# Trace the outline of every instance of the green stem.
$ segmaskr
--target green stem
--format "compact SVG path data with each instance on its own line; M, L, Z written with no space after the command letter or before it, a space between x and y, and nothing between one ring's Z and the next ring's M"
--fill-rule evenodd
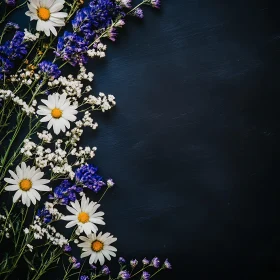
M162 268L158 270L153 274L152 274L150 278L154 277L154 276L162 270L165 268L163 266Z

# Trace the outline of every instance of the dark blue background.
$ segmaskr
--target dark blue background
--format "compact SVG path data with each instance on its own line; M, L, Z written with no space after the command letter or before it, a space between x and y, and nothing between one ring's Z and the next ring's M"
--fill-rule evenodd
M95 115L100 127L96 132L87 135L84 144L96 145L98 149L94 163L100 167L100 173L105 177L112 177L117 184L102 202L102 208L105 212L106 229L118 237L117 244L119 255L128 259L158 256L163 260L168 257L173 265L173 270L160 275L157 279L231 279L248 280L261 276L265 279L275 279L279 275L280 250L279 187L279 102L280 29L278 6L272 1L210 0L165 0L160 11L146 8L144 21L130 19L115 44L110 44L106 59L92 61L88 67L95 73L94 90L116 95L117 107L109 113Z
M279 212L279 116L278 96L279 92L280 32L278 6L273 1L169 0L164 2L161 11L146 9L144 21L129 20L117 43L110 46L106 60L91 64L95 74L95 90L116 95L117 101L116 110L98 119L100 125L96 136L86 141L98 147L95 163L100 167L103 175L108 175L116 180L118 186L102 201L106 214L107 228L117 235L120 255L127 257L151 256L168 257L173 264L173 271L161 275L158 279L254 279L258 276L279 276L280 247Z

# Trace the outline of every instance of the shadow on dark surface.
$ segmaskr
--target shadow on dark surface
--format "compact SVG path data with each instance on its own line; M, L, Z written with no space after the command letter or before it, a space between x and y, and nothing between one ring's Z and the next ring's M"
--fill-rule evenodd
M173 265L173 270L160 275L158 279L254 279L258 276L279 276L280 247L278 165L279 149L278 96L279 92L280 32L278 11L273 1L194 1L164 1L161 12L146 10L144 22L129 20L116 45L110 45L106 61L94 62L90 66L95 72L94 90L116 95L117 108L108 114L97 116L99 127L96 135L89 135L83 143L98 146L98 151L94 163L99 166L103 177L113 177L117 184L104 200L101 206L105 213L106 229L118 237L118 255L126 258L145 257L152 258L155 254L162 259L168 257Z

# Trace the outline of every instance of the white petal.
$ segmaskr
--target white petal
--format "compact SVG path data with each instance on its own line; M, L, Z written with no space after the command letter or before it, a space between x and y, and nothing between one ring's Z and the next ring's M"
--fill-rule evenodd
M99 261L101 266L102 265L103 265L105 261L105 259L101 251L98 255Z
M19 199L22 194L22 190L19 189L14 195L13 198L13 203L14 203Z
M22 191L22 202L23 204L27 204L27 196L26 191Z
M19 185L8 185L10 186L6 186L5 189L7 191L15 191L19 189Z
M82 253L80 257L83 258L88 256L92 254L92 251L88 250L88 251Z
M68 16L69 15L65 12L54 12L56 13L52 13L52 16L56 18L64 18Z
M27 195L28 197L34 205L36 204L36 200L34 195L31 193L33 192L27 191Z
M40 172L40 171L36 173L32 176L31 181L32 179L32 182L36 183L34 182L40 179L44 176L44 172Z
M17 174L19 178L19 180L23 179L23 174L24 176L22 169L18 166L17 165L16 170Z
M13 178L19 183L19 181L20 181L18 176L11 170L8 171Z
M34 190L43 191L51 191L51 188L45 185L32 185L32 188L36 189Z
M34 189L32 188L28 191L32 193L35 198L36 198L39 202L41 198L40 194Z
M73 221L71 220L76 221L77 221L77 217L74 215L66 215L68 216L64 216L60 219L67 221Z
M77 221L72 221L68 223L67 223L65 227L68 228L75 226L77 223Z
M78 214L78 211L77 211L73 208L67 205L66 206L67 210L73 214L76 215Z
M19 183L18 180L16 180L9 178L4 178L4 181L10 184L15 185L13 184L18 184Z
M89 260L89 263L92 264L94 262L95 258L97 255L94 251L93 253L92 251L91 256Z

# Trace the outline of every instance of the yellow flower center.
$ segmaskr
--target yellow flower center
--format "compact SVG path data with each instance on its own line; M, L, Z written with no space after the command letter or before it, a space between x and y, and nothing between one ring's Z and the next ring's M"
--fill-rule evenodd
M49 9L42 7L37 10L37 14L40 19L45 21L49 20L50 16L50 12Z
M20 189L24 191L28 191L32 186L32 184L31 180L27 179L24 179L20 181L19 185Z
M78 218L79 222L83 223L87 223L89 220L89 215L85 212L80 212L78 216Z
M57 119L61 117L62 115L62 111L60 109L56 108L52 109L51 113L52 117Z
M102 250L104 246L104 245L101 241L97 240L96 240L92 242L91 247L93 251L98 252Z

